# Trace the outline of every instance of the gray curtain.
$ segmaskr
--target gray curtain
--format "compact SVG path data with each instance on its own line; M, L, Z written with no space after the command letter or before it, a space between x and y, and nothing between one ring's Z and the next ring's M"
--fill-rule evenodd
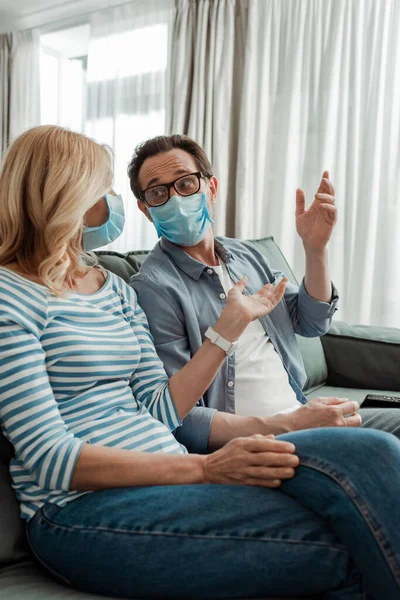
M240 112L244 69L244 46L246 35L248 4L247 0L177 0L174 26L171 37L169 86L166 129L168 134L183 133L192 137L202 145L213 164L215 173L219 181L218 201L214 213L214 229L217 234L235 235L235 194Z
M0 161L9 143L25 130L36 125L40 124L40 48L38 35L34 30L9 33L0 36Z
M0 162L8 143L10 126L9 119L10 95L10 74L11 38L11 34L5 34L0 36Z

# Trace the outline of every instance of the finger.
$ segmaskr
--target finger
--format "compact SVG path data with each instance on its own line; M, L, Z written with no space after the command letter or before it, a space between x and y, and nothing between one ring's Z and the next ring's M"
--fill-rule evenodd
M334 189L329 179L329 178L322 177L317 193L321 193L325 192L334 195Z
M270 302L275 306L280 302L284 295L288 281L286 277L280 281L278 285L272 287L271 284L267 284L259 292L260 296L259 301Z
M295 447L293 443L277 440L273 440L267 437L263 436L262 438L258 438L250 437L242 438L240 443L246 451L255 453L260 452L269 452L288 453L293 454L295 451Z
M296 212L295 214L296 218L298 217L305 212L305 194L303 190L299 188L296 191Z
M360 427L362 423L362 419L361 414L357 413L353 415L345 418L344 421L344 425L347 427Z
M273 296L273 301L276 306L282 299L285 293L286 288L288 281L285 277L278 285L274 287Z
M262 297L266 297L271 299L275 297L281 297L285 291L288 281L287 277L283 277L278 283L270 284L272 283L265 284L258 292Z
M273 284L269 283L265 284L257 293L252 296L260 301L263 298L268 300L272 300L277 297L279 297L279 301L284 292L285 291L288 280L285 276L278 282L274 282Z
M329 179L329 173L328 171L324 171L322 175L322 179L323 178Z
M328 405L336 405L346 403L350 402L348 398L328 397L320 397L315 399L320 401Z
M253 478L246 478L245 480L236 482L235 483L242 485L247 485L260 487L271 488L278 488L280 487L282 482L281 481L277 479L273 480Z
M337 211L337 207L331 204L320 204L320 208L321 208L327 212L329 212L330 215L336 215Z
M295 473L295 469L288 467L273 467L254 466L246 468L246 476L253 478L262 479L290 479L294 477Z
M360 407L358 403L354 401L349 401L341 404L337 407L343 415L347 415L348 414L350 415L356 412Z
M241 294L244 291L248 282L248 279L246 275L245 275L234 285L232 289L237 289Z
M334 205L335 203L335 198L334 196L327 193L318 193L318 191L315 195L315 198L327 204L331 204Z
M299 464L299 457L295 454L287 453L265 452L261 452L259 453L251 453L251 459L251 466L286 467L296 468Z

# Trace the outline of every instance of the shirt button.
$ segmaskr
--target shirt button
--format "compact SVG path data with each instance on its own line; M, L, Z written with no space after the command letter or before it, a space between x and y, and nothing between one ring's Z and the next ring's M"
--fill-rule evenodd
M232 388L234 386L234 382L230 380L227 384L229 388Z
M211 269L207 269L207 273L211 275L213 272L213 270Z
M219 295L220 299L225 299L226 297L227 296L223 293L222 293Z

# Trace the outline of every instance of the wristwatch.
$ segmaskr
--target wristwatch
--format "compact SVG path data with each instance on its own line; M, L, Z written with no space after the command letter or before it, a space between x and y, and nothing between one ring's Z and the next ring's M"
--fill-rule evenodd
M238 341L232 342L225 339L219 334L211 327L208 327L204 335L208 339L214 344L216 345L224 351L225 351L227 356L231 356L235 351L238 345Z

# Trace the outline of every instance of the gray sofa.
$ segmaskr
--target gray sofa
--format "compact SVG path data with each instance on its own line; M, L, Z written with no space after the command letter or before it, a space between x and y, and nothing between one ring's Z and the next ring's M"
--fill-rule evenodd
M372 391L384 390L390 394L400 396L400 330L374 327L350 326L344 323L335 322L328 333L321 339L298 339L307 375L306 395L327 395L346 396L362 402L366 394ZM64 586L51 578L38 566L28 548L23 524L20 519L18 505L11 487L8 468L13 449L0 432L0 600L99 600L101 597L79 592ZM124 255L112 252L98 252L101 264L127 280L139 267L147 252L131 252ZM278 247L271 237L253 241L268 258L274 268L283 270L292 281L296 280Z

